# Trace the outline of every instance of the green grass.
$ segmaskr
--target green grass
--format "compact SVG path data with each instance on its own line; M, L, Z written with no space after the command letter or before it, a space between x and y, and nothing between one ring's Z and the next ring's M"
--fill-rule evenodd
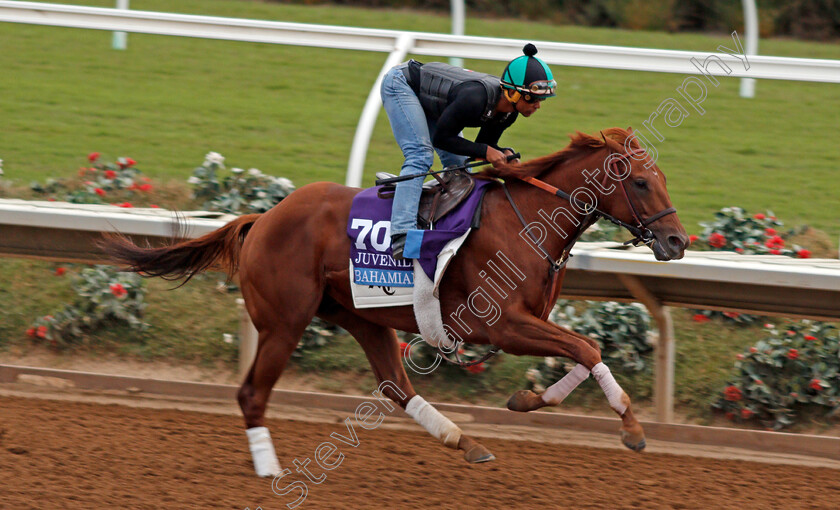
M113 156L128 155L139 161L141 169L154 178L184 180L209 150L223 153L231 166L252 167L290 178L299 185L320 180L343 181L353 135L366 97L385 54L130 34L127 52L111 50L109 32L4 24L0 36L0 92L3 123L0 150L7 176L20 184L73 171L94 150ZM840 231L835 173L840 165L840 146L831 141L840 109L836 85L764 80L757 82L757 98L750 100L738 98L739 80L727 79L709 92L703 117L694 112L677 128L660 128L667 141L657 143L661 168L668 174L670 193L689 232L721 206L738 205L752 211L771 209L789 224L809 224L836 236ZM560 94L531 119L523 119L506 132L503 141L533 158L565 146L567 133L577 130L592 132L611 126L640 126L665 98L674 97L684 75L555 66ZM176 3L157 0L137 0L131 4L134 9L437 32L448 32L449 20L444 16L397 10L370 10L330 6L299 6L231 0L184 0ZM470 16L465 30L472 35L693 50L701 57L729 39L725 36L598 29L479 18ZM372 139L366 167L366 184L371 184L374 171L399 168L402 159L382 112ZM840 59L840 46L778 39L760 42L762 54ZM502 62L467 61L469 67L499 74ZM106 0L88 5L111 6Z
M73 175L90 151L100 151L108 158L131 156L173 196L209 150L225 154L229 166L254 167L292 179L298 186L320 180L343 182L352 139L366 96L385 58L384 54L130 34L127 51L111 51L109 32L4 24L0 26L0 152L6 175L19 188L34 180ZM692 112L679 128L660 128L668 140L657 144L662 170L667 173L670 194L689 232L723 206L737 205L752 211L771 209L789 225L810 224L835 236L840 234L837 175L840 147L834 140L840 108L837 85L759 80L755 100L738 98L738 79L723 79L719 88L709 90L704 117ZM564 147L569 132L641 125L663 100L676 95L683 75L554 66L559 85L558 96L531 119L523 119L507 131L502 141L533 158ZM170 293L166 282L151 281L146 320L153 326L143 334L117 329L96 336L86 348L115 351L140 358L235 363L235 346L221 342L222 334L237 331L234 296L215 292L216 277L211 275ZM133 0L133 9L447 33L450 20L445 16L397 10L370 10L330 6L301 6L233 0ZM708 419L707 405L724 382L735 354L759 338L761 329L692 324L688 311L677 310L677 402L696 417ZM470 35L691 50L701 57L729 40L727 35L673 34L548 25L514 20L481 19L470 14L465 31ZM72 297L67 280L52 276L53 264L2 258L0 270L0 344L26 344L23 332L35 318L60 308ZM524 384L523 373L534 359L503 356L493 371L462 385L442 372L429 377L412 376L419 389L440 399L466 399L498 406ZM361 349L349 338L341 338L295 363L299 371L323 373L322 389L342 390L350 382L330 375L342 371L365 391L373 384ZM385 116L381 112L368 152L365 183L372 184L374 170L397 170L402 161ZM778 39L761 41L761 54L840 59L840 46ZM650 397L652 373L625 381L632 396L643 401ZM570 400L570 405L603 406L603 395L596 387L585 387ZM503 62L467 61L468 68L499 74ZM113 6L112 0L101 0L86 5Z

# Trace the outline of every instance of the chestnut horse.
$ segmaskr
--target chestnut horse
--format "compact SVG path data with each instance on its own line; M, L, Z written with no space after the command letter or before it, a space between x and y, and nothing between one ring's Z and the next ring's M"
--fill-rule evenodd
M579 365L542 395L520 390L511 397L508 408L524 412L558 403L592 372L620 420L622 443L637 451L645 447L643 430L632 411L630 401L601 360L597 342L544 319L561 291L565 251L597 217L592 210L628 228L650 247L658 260L681 259L689 240L670 203L664 174L640 147L632 131L614 128L601 132L599 137L576 133L567 147L552 155L521 163L503 164L478 175L504 179L504 184L491 184L483 200L481 226L472 232L449 266L439 292L444 325L467 343L490 344L511 355L562 356L574 360ZM491 461L494 456L416 394L403 367L396 330L419 332L412 306L354 309L349 274L350 241L346 232L351 202L360 189L320 181L300 188L266 213L245 215L204 236L157 248L139 248L125 238L110 236L101 245L114 261L146 275L180 279L220 265L231 275L237 271L247 310L259 333L258 353L238 393L257 473L264 477L282 472L263 420L270 394L312 317L316 316L345 328L361 345L380 384L380 390L447 446L463 450L467 462ZM496 312L477 312L476 289L483 289L485 301L495 303ZM513 274L489 279L486 267L501 268L501 252Z

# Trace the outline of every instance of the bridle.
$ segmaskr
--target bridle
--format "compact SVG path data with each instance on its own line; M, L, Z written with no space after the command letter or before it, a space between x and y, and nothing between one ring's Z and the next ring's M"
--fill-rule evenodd
M653 232L647 227L667 215L677 212L674 207L669 207L647 218L643 218L635 206L626 188L626 177L619 179L622 192L635 221L635 225L623 221L591 205L576 199L571 195L541 180L531 177L523 177L519 179L568 201L587 213L576 234L566 246L559 260L555 260L529 230L528 225L515 203L504 182L500 181L505 194L515 213L536 247L550 263L548 276L550 283L546 288L545 305L540 315L541 319L546 320L553 304L558 285L558 276L564 268L571 254L571 249L587 228L601 217L629 231L635 237L623 244L638 246L640 242L649 246L656 240ZM622 154L613 153L607 158L610 160L602 182L604 189L609 175L609 171L614 171L614 175L622 175L615 171L619 163L635 155L645 153L644 149L636 149ZM456 350L456 361L451 360L438 346L437 351L442 358L452 364L467 367L482 363L497 353L500 348L496 347L486 353L478 360L471 362L462 362Z
M618 179L623 195L635 221L635 225L627 223L591 205L576 199L569 194L545 182L533 177L522 177L521 180L549 192L574 204L581 210L588 212L587 218L593 223L601 217L629 231L635 237L623 244L632 244L637 247L640 243L650 246L656 240L653 232L648 228L651 224L668 215L677 212L674 207L667 208L647 218L643 218L636 207L627 190L625 182L626 178ZM644 150L640 148L618 155L614 153L609 156L608 171L606 171L602 183L605 187L610 171L616 171L618 163L638 154L645 154ZM616 172L612 175L622 175Z

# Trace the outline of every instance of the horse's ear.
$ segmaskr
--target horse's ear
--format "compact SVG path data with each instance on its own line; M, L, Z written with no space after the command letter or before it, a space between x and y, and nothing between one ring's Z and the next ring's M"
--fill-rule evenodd
M632 128L632 127L629 126L627 129L627 131L629 134L633 134L634 132Z
M600 131L601 136L604 141L604 145L613 152L619 153L623 152L623 148L619 143L612 139L605 136L603 132L604 131Z

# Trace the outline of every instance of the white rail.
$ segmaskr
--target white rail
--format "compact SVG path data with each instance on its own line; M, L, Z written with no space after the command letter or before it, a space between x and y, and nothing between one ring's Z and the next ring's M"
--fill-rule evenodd
M410 33L413 41L408 53L442 57L454 57L506 61L520 54L523 41L497 38L309 24L153 12L18 1L0 0L0 21L7 22L214 39L382 52L391 53L402 33ZM549 64L685 74L699 74L689 61L690 57L709 56L709 51L686 51L533 41L540 48L540 57ZM840 83L840 61L755 55L750 58L750 70L732 67L732 72L722 76Z

